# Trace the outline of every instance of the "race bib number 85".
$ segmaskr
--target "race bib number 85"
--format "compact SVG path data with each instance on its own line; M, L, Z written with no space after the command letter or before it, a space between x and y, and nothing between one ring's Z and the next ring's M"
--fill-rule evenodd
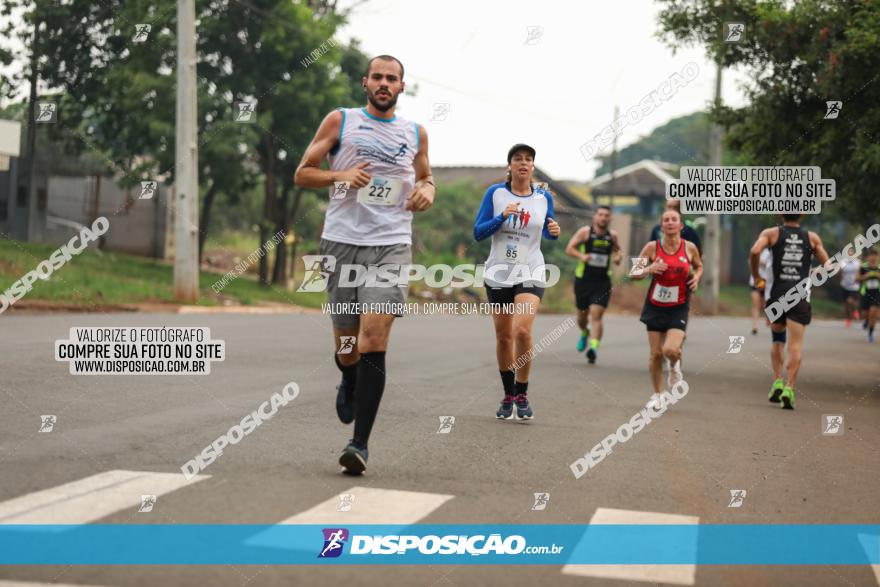
M519 247L518 244L506 243L505 254L505 261L512 263L520 263L524 261L521 258Z

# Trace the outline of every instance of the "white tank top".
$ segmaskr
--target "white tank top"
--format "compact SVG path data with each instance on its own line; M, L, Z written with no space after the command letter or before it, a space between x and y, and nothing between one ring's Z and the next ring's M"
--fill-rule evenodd
M360 190L352 188L343 193L336 191L334 184L329 187L330 198L326 213L322 238L327 240L362 246L401 244L411 244L412 212L405 210L406 200L414 188L415 178L413 160L419 148L419 133L417 124L398 117L386 120L373 117L363 108L339 109L343 115L338 146L328 155L330 170L345 170L365 161L370 164L365 170L373 178L371 184Z
M758 272L760 277L765 280L767 289L769 289L772 281L772 251L768 248L764 248L760 254ZM753 276L749 275L749 285L754 286L755 282Z
M860 285L856 280L856 276L859 272L860 266L860 261L856 258L847 263L843 264L841 272L842 276L841 282L841 286L848 291L857 291L860 289Z
M509 191L506 184L501 183L490 186L494 217L502 213L509 203L515 202L519 203L520 214L508 216L498 231L493 234L489 256L485 262L484 282L492 287L509 287L522 283L533 286L545 287L544 259L540 248L543 230L549 206L546 193L540 189L534 189L530 196L518 196Z

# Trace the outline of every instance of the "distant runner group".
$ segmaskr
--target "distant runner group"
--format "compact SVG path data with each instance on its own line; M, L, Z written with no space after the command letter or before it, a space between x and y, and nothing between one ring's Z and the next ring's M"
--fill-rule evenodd
M377 273L390 287L340 285L339 273L329 267L327 289L330 305L401 304L407 300L408 287L398 280L400 270L411 263L412 213L427 211L434 203L435 186L428 158L428 138L424 126L395 116L396 101L404 89L404 67L398 59L382 54L370 60L362 83L368 104L361 108L339 108L326 116L304 154L294 177L297 187L331 189L321 239L321 254L334 257L337 265L354 264L388 269ZM542 240L558 240L561 231L555 215L552 193L534 181L535 148L519 142L507 151L507 179L487 188L474 221L474 240L491 239L484 280L488 301L516 310L492 313L502 399L495 416L499 419L531 420L535 417L528 395L533 323L546 288ZM663 364L667 363L667 390L682 379L682 359L691 295L697 290L703 273L700 239L694 227L686 223L677 205L667 206L629 274L635 280L651 278L639 320L646 325L649 347L649 376L653 390L647 405L656 409L662 406ZM366 471L368 444L385 387L388 340L395 315L386 313L333 314L332 318L336 366L342 372L335 399L338 418L345 424L355 423L353 434L338 460L345 473L358 475ZM564 251L577 260L573 285L580 333L576 347L595 365L604 333L603 316L612 294L611 266L621 264L622 251L617 232L611 228L612 209L602 205L595 210L590 224L575 231ZM751 249L750 262L753 306L752 333L757 334L762 303L773 303L809 273L813 255L822 264L829 258L818 235L800 227L798 215L785 215L781 225L764 230ZM771 324L773 378L769 399L784 408L793 409L805 329L812 319L809 294ZM880 272L875 251L856 267L846 266L843 271L847 322L862 316L871 341L880 306Z

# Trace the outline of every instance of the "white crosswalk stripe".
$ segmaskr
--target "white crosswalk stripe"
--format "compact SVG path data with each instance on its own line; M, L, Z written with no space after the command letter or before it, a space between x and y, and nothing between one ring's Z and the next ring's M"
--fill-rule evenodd
M324 524L330 526L341 526L361 524L378 524L396 526L404 526L419 522L455 496L449 495L354 486L338 495L278 523L282 525L295 524ZM292 544L286 539L280 539L280 535L270 529L255 535L246 544L279 547L283 542L285 547L297 549L313 549L319 546L312 542L304 542L300 544Z
M142 502L142 495L154 495L158 498L154 509L161 507L160 496L208 478L208 475L198 475L187 481L181 473L161 473L141 471L110 470L75 481L8 500L0 503L0 524L86 524L120 511L131 508L135 513Z
M571 564L563 566L562 574L592 577L684 585L694 585L695 580L696 566L692 564L674 565L594 565ZM639 511L599 508L590 520L590 524L698 524L700 518L693 516L679 515ZM695 541L693 544L678 544L679 548L692 548L695 554L697 546Z
M23 581L14 581L0 580L0 587L38 587L42 586L53 587L99 587L92 585L60 583L55 582Z
M880 557L880 536L876 535L861 534L857 535L862 546L870 560ZM874 564L875 565L870 565L876 581L879 586L880 584L880 565Z
M309 509L284 520L281 524L412 524L426 517L454 496L450 495L372 488L354 486L337 496L320 503ZM352 495L350 511L340 511L340 505L343 501L342 495Z

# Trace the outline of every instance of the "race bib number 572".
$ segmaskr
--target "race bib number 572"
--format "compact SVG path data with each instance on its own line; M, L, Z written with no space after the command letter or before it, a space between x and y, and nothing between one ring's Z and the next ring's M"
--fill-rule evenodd
M653 300L662 303L670 303L668 302L678 301L679 287L677 286L666 287L656 283L655 285L652 297Z

